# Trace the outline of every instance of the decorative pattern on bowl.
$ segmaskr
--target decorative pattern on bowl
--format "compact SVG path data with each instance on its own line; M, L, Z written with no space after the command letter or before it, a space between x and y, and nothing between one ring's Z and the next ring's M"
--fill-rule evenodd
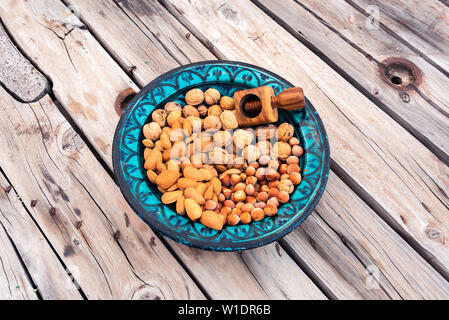
M163 107L169 101L184 102L184 93L193 88L207 89L211 87L220 91L222 95L233 96L235 91L267 85L273 87L276 94L287 88L292 87L290 83L278 76L264 69L244 63L227 61L207 61L184 66L162 75L149 84L130 102L129 106L121 118L115 133L113 149L113 161L114 171L120 188L126 199L139 216L155 230L183 244L207 250L228 251L247 249L265 245L285 235L300 225L315 207L324 190L328 178L330 154L327 136L320 118L311 103L307 100L305 109L297 111L279 111L280 122L290 122L295 127L295 134L300 140L305 152L301 159L300 165L302 174L302 181L296 188L289 203L281 205L277 215L247 225L225 226L222 231L213 230L176 213L174 206L163 205L160 200L161 194L153 184L148 181L143 165L142 126L151 120L151 114L154 109Z

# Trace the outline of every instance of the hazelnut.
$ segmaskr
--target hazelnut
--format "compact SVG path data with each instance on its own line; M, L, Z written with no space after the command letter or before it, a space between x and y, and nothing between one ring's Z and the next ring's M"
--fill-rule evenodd
M235 203L231 200L227 199L229 200L225 200L223 203L223 206L227 207L232 209L235 208Z
M257 196L257 200L261 202L266 202L268 199L268 193L266 192L260 192Z
M150 139L150 140L154 141L158 140L162 132L161 128L159 124L155 122L152 122L145 125L144 125L143 129L143 133L146 139Z
M208 105L212 105L217 104L220 100L221 95L219 91L215 89L211 88L207 89L204 94L205 101Z
M226 200L226 199L223 193L220 193L217 197L217 198L220 203Z
M294 185L299 185L302 180L301 174L297 172L292 172L289 176L289 178L292 182Z
M241 216L240 215L240 220L242 224L249 224L251 221L251 214L248 212L243 212Z
M290 138L289 143L291 147L292 145L292 147L296 145L299 145L300 143L299 139L295 137L291 137L293 138Z
M200 117L200 114L198 110L194 106L190 105L187 105L183 107L182 112L183 117L188 118L189 116Z
M284 161L291 155L292 149L288 143L282 141L278 141L280 142L275 143L272 149L272 158L279 158L279 159Z
M268 181L271 181L276 180L280 178L280 175L275 169L271 168L267 168L265 171L265 176Z
M267 204L264 208L264 212L266 216L273 216L277 214L277 207L274 206L270 204Z
M245 201L246 199L246 195L244 191L242 190L237 190L234 194L234 201L239 202Z
M287 158L286 162L288 165L295 164L299 164L299 162L300 162L298 157L296 156L291 156ZM293 153L293 149L292 147L292 151Z
M211 210L212 211L216 209L217 207L217 203L215 201L211 200L207 200L205 206L203 207L207 210Z
M231 214L227 216L227 221L230 226L234 226L238 224L239 223L241 218L240 217L240 216L234 213L231 213Z
M203 117L207 116L208 112L208 108L206 106L202 105L201 105L197 107L197 109L201 117Z
M283 123L278 127L277 132L277 136L278 140L283 141L288 141L293 137L294 133L294 129L292 125L288 123Z
M250 166L248 166L245 171L246 175L249 176L254 176L256 172L256 169L254 167Z
M288 167L287 173L290 174L293 172L297 172L299 173L301 171L299 165L295 163L296 164L289 164Z
M238 123L237 119L235 115L232 111L225 110L221 113L220 118L223 129L235 129L238 127Z
M166 111L162 109L157 109L153 111L152 116L152 120L157 123L158 123L161 128L163 128L166 124L166 119L168 114L167 111Z
M267 201L267 205L272 205L276 207L276 208L279 207L279 200L277 199L277 195L276 197L272 197Z
M204 121L204 125L203 125L205 130L220 130L221 128L221 123L219 117L215 116L207 116Z
M264 219L265 215L264 210L260 208L256 208L251 211L251 219L254 221L259 221L263 219Z
M242 209L241 207L242 212L246 212L250 213L255 207L253 204L249 203L245 203L242 207Z
M257 204L256 202L255 208L258 208L263 209L266 205L266 203L264 202L258 202Z
M255 189L254 185L250 184L248 184L245 189L245 193L250 196L254 195L255 191Z
M234 188L235 191L239 191L240 190L244 191L246 188L247 187L245 183L241 182L240 182L236 184Z
M250 166L255 167L253 168L258 169L260 165L258 162L254 162L250 163Z
M164 107L164 109L167 113L168 114L173 111L181 110L182 108L180 104L175 102L168 102Z
M279 170L279 172L282 176L282 174L286 174L288 171L288 165L284 163L280 165Z
M228 215L231 214L232 210L231 208L227 207L223 207L221 208L221 212L222 212Z
M227 96L223 96L220 101L220 105L223 110L233 110L235 109L235 105L234 100L233 98Z
M257 177L253 176L249 176L251 177L247 177L246 182L249 186L249 184L256 185L258 180Z
M289 201L290 197L288 192L283 190L284 191L280 191L277 197L277 200L281 203L287 203Z
M239 184L237 183L241 182L241 178L240 175L236 174L232 174L231 177L231 184L234 185Z
M267 166L269 162L271 159L272 158L268 155L264 155L260 157L258 161L261 166Z
M301 157L303 155L304 151L302 147L297 145L292 147L292 154L297 157Z
M201 104L204 100L204 94L202 90L198 89L192 89L188 91L185 96L185 100L188 105L196 106Z
M277 188L270 188L268 192L268 194L269 198L276 197L277 197L278 193L279 193L279 189Z

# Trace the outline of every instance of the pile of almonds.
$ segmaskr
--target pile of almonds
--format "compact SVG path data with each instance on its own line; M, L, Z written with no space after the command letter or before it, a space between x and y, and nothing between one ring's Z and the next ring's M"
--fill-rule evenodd
M177 214L186 215L193 221L199 221L206 226L220 231L226 225L248 224L277 214L280 203L287 203L295 188L301 181L300 158L303 154L303 150L298 139L294 135L294 127L288 123L283 123L278 126L272 124L251 128L239 129L237 120L233 111L235 107L233 98L221 95L219 91L211 88L204 92L199 89L192 89L185 94L185 106L175 102L168 102L163 109L156 109L152 114L152 121L143 127L144 162L144 166L149 180L158 186L164 204L176 204Z

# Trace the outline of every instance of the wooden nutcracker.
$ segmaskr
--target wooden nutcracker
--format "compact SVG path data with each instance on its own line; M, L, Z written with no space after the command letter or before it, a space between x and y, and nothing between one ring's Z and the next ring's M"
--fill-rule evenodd
M240 127L247 127L276 122L278 121L278 109L291 110L301 109L305 107L305 98L302 88L297 87L286 89L276 96L272 87L265 86L241 91L235 92L234 96L235 108L235 114Z

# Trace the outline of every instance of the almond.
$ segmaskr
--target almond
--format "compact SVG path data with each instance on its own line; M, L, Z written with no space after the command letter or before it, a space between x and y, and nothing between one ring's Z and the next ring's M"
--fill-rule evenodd
M222 186L222 185L221 181L217 178L215 176L210 182L213 187L213 192L214 190L215 195L217 195L221 192Z
M185 178L180 178L178 181L178 188L182 190L183 190L190 187L196 187L198 186L198 182L195 180L187 178L183 177Z
M177 199L176 204L176 212L181 215L184 215L185 213L185 198L183 195Z
M223 226L223 217L216 213L212 211L204 211L201 216L200 221L203 224L208 227L219 231L222 230Z
M161 188L163 189L167 189L177 182L180 176L180 173L174 170L167 170L158 175L158 176L156 180L156 184Z
M211 200L214 194L214 190L213 185L210 184L207 188L204 194L205 201L206 200Z
M203 196L194 188L190 188L192 187L185 189L184 194L186 199L191 199L193 200L200 205L204 205L205 204L205 200Z
M210 170L204 168L200 168L199 171L200 179L203 181L208 181L212 179L213 177L213 176Z
M183 195L183 191L178 190L178 191L167 192L162 195L161 199L162 203L167 204L171 204L175 202Z
M207 189L208 185L204 183L199 183L197 187L195 188L203 197L204 195L204 194Z
M199 170L194 167L191 167L189 166L184 168L183 173L184 177L187 178L197 181L201 181L201 175L199 172Z
M172 170L180 172L180 167L177 162L173 160L169 160L166 164L167 168L167 170Z
M189 218L193 221L199 220L202 215L202 210L200 206L195 200L189 198L187 199L186 199L184 203L185 207L185 210Z
M148 170L155 170L158 163L162 161L162 155L159 149L156 148L152 150L146 159L144 166L145 169Z
M157 173L152 170L148 170L147 172L147 176L150 181L150 182L155 183L156 183Z
M240 169L232 168L230 169L229 169L225 171L220 175L219 179L222 180L226 175L239 174L241 173L241 170Z

